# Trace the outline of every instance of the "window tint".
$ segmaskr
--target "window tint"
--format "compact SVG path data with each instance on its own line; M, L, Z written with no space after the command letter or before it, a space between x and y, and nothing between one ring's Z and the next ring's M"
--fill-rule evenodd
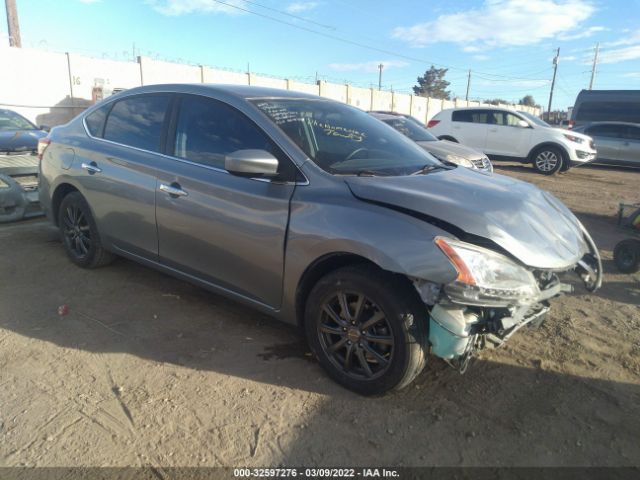
M176 130L174 156L205 165L225 169L225 156L237 150L256 149L268 151L279 160L279 180L294 180L297 169L291 162L271 140L250 120L239 111L221 102L196 96L185 96L180 105Z
M484 110L457 110L452 113L452 121L472 123L480 123L485 124L490 123L490 111Z
M161 134L166 112L170 99L169 95L152 95L145 95L128 98L116 102L108 116L103 138L116 142L151 151L160 151L161 145Z
M110 103L105 105L104 105L85 117L85 122L88 130L91 135L95 137L102 137L105 119L108 112L112 105Z
M603 101L599 102L591 101L580 103L576 116L576 120L585 122L592 121L619 121L636 123L640 123L640 101L619 102Z
M586 129L587 135L594 136L613 138L624 138L626 133L627 127L623 125L607 124L601 125L595 125Z

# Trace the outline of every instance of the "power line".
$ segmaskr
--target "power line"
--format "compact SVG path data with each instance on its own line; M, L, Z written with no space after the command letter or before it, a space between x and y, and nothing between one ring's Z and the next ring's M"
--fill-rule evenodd
M416 62L425 63L429 63L436 66L454 70L467 71L466 68L459 67L442 64L419 58L401 54L395 52L359 42L327 33L322 32L293 23L268 15L235 5L226 2L222 0L210 0L223 5L270 20L318 35L345 43L399 58ZM510 78L514 80L535 80L535 79L519 77L513 77L485 72L477 72L487 76L501 78Z

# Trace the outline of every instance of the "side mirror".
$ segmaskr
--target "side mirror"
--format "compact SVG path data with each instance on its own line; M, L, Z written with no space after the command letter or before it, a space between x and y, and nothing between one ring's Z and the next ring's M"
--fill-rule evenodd
M523 120L518 120L517 124L517 127L522 128L529 128L530 125L525 121Z
M270 153L264 150L246 149L233 152L225 157L225 169L230 173L235 175L248 177L263 176L276 176L278 168L278 160Z
M50 132L51 128L51 127L44 125L40 125L39 124L38 129L46 132Z

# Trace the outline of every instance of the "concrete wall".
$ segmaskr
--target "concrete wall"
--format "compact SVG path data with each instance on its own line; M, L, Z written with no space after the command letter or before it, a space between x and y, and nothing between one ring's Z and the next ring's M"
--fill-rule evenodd
M39 125L54 126L66 122L101 97L110 95L115 88L126 89L142 85L166 83L206 83L254 85L309 93L347 103L363 110L389 110L413 116L422 122L426 122L444 108L482 104L458 99L449 101L421 97L322 81L312 84L253 74L155 60L147 57L139 57L137 63L94 58L73 54L62 54L30 49L22 49L0 46L0 106L15 110ZM538 115L539 111L533 108L518 106L519 110L525 110Z

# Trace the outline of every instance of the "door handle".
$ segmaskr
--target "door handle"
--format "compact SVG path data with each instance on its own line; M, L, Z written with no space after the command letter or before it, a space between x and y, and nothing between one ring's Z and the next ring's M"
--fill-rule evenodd
M494 129L489 129L490 132L497 132L497 128L492 128Z
M89 174L101 173L103 171L96 164L95 162L87 163L82 162L84 163L81 164L81 168L87 170Z
M173 197L188 196L188 194L186 191L182 190L178 184L174 183L175 184L168 185L164 184L160 184L159 189Z

